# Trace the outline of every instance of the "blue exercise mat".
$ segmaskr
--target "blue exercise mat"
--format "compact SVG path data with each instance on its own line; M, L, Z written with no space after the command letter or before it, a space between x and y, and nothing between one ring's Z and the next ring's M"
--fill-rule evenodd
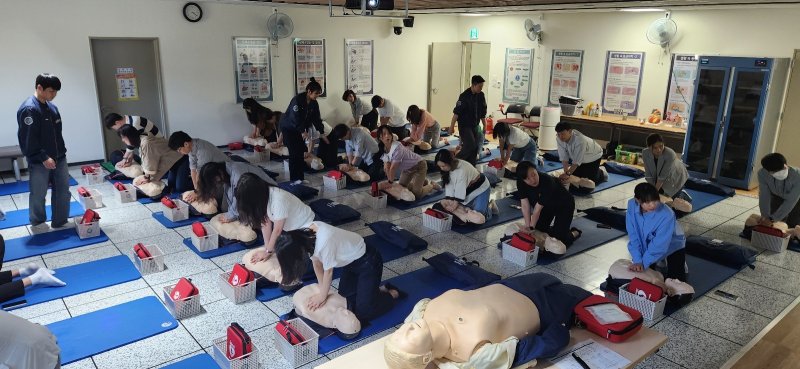
M31 224L30 223L29 216L29 209L25 209L10 211L5 213L5 220L0 221L0 229L12 228ZM68 216L73 217L84 214L85 209L77 202L72 201L70 204ZM47 204L46 209L47 220L52 220L52 207Z
M626 183L635 180L636 178L631 177L612 173L608 173L608 180L596 185L595 189L590 192L583 192L579 190L578 191L574 190L574 187L571 187L570 192L575 195L582 196L588 196L592 193L594 193Z
M156 212L152 214L152 217L165 227L169 229L172 229L185 226L189 226L195 222L203 222L208 219L204 216L192 216L190 215L188 219L181 221L177 222L173 222L166 217L162 212Z
M80 239L75 228L67 229L43 233L35 235L6 240L6 248L3 261L6 262L50 253L94 244L104 242L109 240L108 236L101 229L100 236L83 239Z
M24 296L6 302L1 305L15 305L6 309L9 310L24 307L83 293L139 279L141 275L127 256L119 255L113 257L56 269L56 277L67 284L62 287L41 287L27 288ZM26 302L23 304L16 305L19 302Z
M345 346L391 328L402 323L411 312L415 304L423 298L434 298L451 289L461 289L467 286L451 278L437 272L431 266L386 280L409 296L397 301L396 305L387 313L370 321L366 327L362 327L360 334L353 340L344 340L335 335L330 336L319 340L319 354L325 354L337 350Z
M737 274L741 270L735 268L716 263L699 257L686 254L686 262L689 271L686 282L693 287L695 291L694 296L695 299L705 295L716 287ZM664 311L665 315L669 315L680 309L672 304L667 304Z
M30 192L29 181L17 181L15 182L0 184L0 196L10 195L15 194L21 193ZM78 182L74 178L70 176L69 179L69 185L72 186L78 185Z
M593 221L585 217L578 217L573 219L571 227L575 227L582 231L581 237L573 242L567 249L565 254L557 258L551 257L547 257L540 255L536 264L543 265L548 265L560 260L573 256L621 237L628 233L615 229L597 228L598 223Z
M137 201L142 204L150 204L160 202L160 199L156 201L149 197L141 197L143 198L138 198ZM169 195L170 199L175 199L180 198L181 193L174 193Z
M684 189L692 198L692 212L695 212L719 202L727 198L726 196L708 193L690 189Z
M178 327L178 323L170 314L157 297L150 296L46 325L55 336L61 351L61 366L172 330Z
M161 368L164 369L219 369L219 367L213 359L209 354L203 353L204 354L199 354L169 365Z
M387 195L387 201L388 205L401 210L407 210L424 205L431 204L443 200L445 196L444 190L441 190L437 192L431 192L426 196L416 201L412 202L408 202L394 199L391 195Z
M506 197L495 201L500 213L492 216L491 220L479 225L457 225L453 224L452 230L461 234L465 234L505 223L522 218L522 214L521 210L512 207L512 205L520 206L520 201L510 197Z
M547 160L544 160L544 165L542 168L538 168L540 171L548 173L559 169L563 169L563 165L559 162Z
M216 248L205 252L200 252L192 243L190 238L184 239L183 243L190 249L203 259L207 259L232 253L245 250L251 248L259 247L264 245L263 237L260 232L257 232L257 238L254 244L250 246L245 246L245 244L241 242L237 242Z
M487 163L493 159L501 157L500 156L500 152L498 148L494 148L496 149L490 149L491 153L489 156L483 157L482 157L476 161L476 165L477 164Z

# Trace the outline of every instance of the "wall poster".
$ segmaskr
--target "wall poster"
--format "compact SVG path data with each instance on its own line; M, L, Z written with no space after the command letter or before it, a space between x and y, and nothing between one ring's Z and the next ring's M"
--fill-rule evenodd
M347 39L345 43L345 86L349 89L354 91L358 95L370 95L374 94L373 84L374 74L374 44L373 40L363 40Z
M529 104L530 98L534 49L510 48L506 48L503 93L502 101L510 103Z
M273 93L271 73L271 67L270 46L268 38L245 37L233 37L234 51L234 59L236 92L236 100L238 104L247 98L252 98L258 101L273 101Z
M698 68L698 60L696 55L676 54L673 56L666 102L664 113L664 120L678 126L685 128L689 121L695 90L695 80Z
M325 97L327 93L326 84L326 66L325 39L308 39L294 38L294 45L295 69L295 77L297 93L303 93L312 76L322 86L323 91L320 96Z
M604 112L612 114L626 113L632 116L637 114L645 52L630 52L608 51L602 98L602 106Z
M553 50L550 81L548 99L549 105L559 105L559 96L569 96L580 97L579 93L582 70L583 50Z
M135 74L133 68L129 67L116 68L115 80L116 78L118 97L118 101L138 101L139 99L137 83Z

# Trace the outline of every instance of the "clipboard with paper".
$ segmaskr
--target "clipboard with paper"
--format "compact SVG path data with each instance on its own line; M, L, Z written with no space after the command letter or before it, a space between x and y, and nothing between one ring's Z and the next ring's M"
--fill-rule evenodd
M606 347L591 339L580 342L563 353L551 360L552 364L546 368L550 369L621 369L626 367L632 362L618 353ZM579 362L578 358L583 361L583 365Z

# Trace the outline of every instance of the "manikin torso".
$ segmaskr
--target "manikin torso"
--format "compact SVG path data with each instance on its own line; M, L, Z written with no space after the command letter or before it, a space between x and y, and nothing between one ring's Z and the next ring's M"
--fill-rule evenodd
M503 285L496 284L470 291L451 290L430 301L422 318L431 326L441 322L449 334L451 346L444 358L457 362L466 362L473 353L485 343L499 343L513 336L519 338L538 333L540 326L539 312L534 303L527 297Z
M327 300L324 305L313 311L307 308L307 303L308 299L319 292L319 284L310 284L295 292L292 299L297 315L304 317L324 327L337 329L345 333L350 334L360 331L360 323L353 313L347 310L347 303L346 299L333 290L329 291Z

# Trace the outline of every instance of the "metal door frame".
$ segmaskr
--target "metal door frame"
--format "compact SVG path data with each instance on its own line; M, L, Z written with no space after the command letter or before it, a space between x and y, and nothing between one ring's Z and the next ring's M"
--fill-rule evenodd
M715 70L725 72L722 87L722 91L719 103L720 108L717 114L714 127L714 136L711 146L711 152L709 157L710 163L709 167L706 172L700 172L689 170L692 177L707 179L712 178L716 172L716 164L719 153L719 148L720 132L726 118L727 104L730 91L730 79L732 71L730 67L712 66L704 66L700 65L698 68L694 88L694 97L691 108L692 113L688 124L684 141L683 156L683 161L688 164L689 146L691 145L692 131L694 123L694 115L697 111L696 106L698 102L698 98L697 92L700 86L699 80L703 70Z

